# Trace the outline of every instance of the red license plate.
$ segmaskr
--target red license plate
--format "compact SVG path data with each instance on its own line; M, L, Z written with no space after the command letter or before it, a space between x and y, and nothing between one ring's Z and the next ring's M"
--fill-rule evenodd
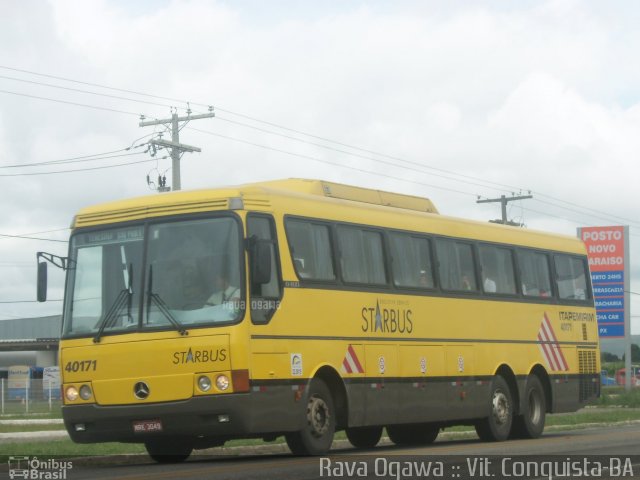
M134 433L140 433L161 432L163 429L161 420L153 420L133 421L133 429Z

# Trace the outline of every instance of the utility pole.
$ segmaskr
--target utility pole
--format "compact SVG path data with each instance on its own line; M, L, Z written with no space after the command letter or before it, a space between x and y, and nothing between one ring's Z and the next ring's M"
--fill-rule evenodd
M475 203L491 203L500 202L501 206L502 219L490 220L490 222L495 223L514 226L523 226L515 222L507 220L507 206L508 202L519 200L530 199L534 197L531 195L522 195L507 197L505 195L501 195L499 198L487 199L478 199Z
M209 113L205 114L191 115L191 110L187 108L187 116L180 117L176 112L172 113L171 118L145 121L143 115L139 124L140 127L160 125L164 125L168 129L170 124L172 136L171 141L160 139L154 139L149 142L151 145L169 148L171 149L172 167L172 182L171 189L175 191L181 189L180 159L183 152L201 152L201 148L180 143L179 139L180 123L194 120L214 117L213 107L209 107Z

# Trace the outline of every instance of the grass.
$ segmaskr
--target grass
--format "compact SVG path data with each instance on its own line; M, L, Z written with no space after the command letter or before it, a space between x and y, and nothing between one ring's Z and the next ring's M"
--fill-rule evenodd
M49 431L64 430L64 425L60 424L51 424L29 425L12 425L0 424L0 433L26 432Z
M547 427L559 427L580 428L580 425L598 423L604 424L640 420L640 389L635 389L628 393L621 387L608 387L603 389L600 399L590 408L573 413L547 415ZM5 463L10 455L48 456L76 457L142 454L146 452L142 444L105 443L101 444L76 444L67 439L16 443L3 443L0 463ZM38 431L64 430L62 425L0 425L0 433ZM47 411L37 414L31 413L25 416L24 411L11 415L0 416L1 419L61 418L59 407L50 412L46 403ZM269 444L280 444L284 442L284 437L278 437L275 441L266 443L260 439L251 439L233 440L226 443L225 447L254 446ZM445 432L473 432L473 426L448 427ZM338 440L347 438L344 432L339 432L335 435Z
M2 444L2 454L0 454L0 464L6 464L9 456L33 456L49 458L54 457L69 457L100 456L130 454L139 454L146 453L144 445L140 444L107 443L99 444L76 444L68 439L63 440Z
M31 402L29 405L29 413L26 412L26 405L24 405L19 402L11 401L13 402L5 402L3 413L0 414L0 419L8 418L15 419L23 418L27 419L32 418L61 418L61 405L59 401L54 401L50 410L48 402Z
M601 395L597 402L597 406L616 406L636 408L640 408L640 388L634 388L630 391L626 392L623 387L612 387L610 388L603 388Z
M576 425L594 423L611 423L640 420L640 410L630 409L604 410L592 409L588 409L574 413L552 414L547 416L546 426Z
M0 454L0 463L5 463L9 456L16 455L51 457L57 456L64 457L75 457L146 454L146 450L142 444L105 443L101 444L76 444L67 438L63 440L50 440L37 442L11 443L2 444L2 454ZM547 415L547 427L559 427L580 428L580 425L598 423L606 424L636 420L640 420L640 409L619 409L615 410L589 409L574 413ZM284 443L284 437L278 437L274 442L265 442L260 439L245 439L228 441L224 447L255 446ZM473 432L473 427L461 426L448 428L445 432ZM346 439L345 432L338 432L335 437L337 440ZM47 430L61 429L59 425L43 426L38 430L43 430L47 427L54 427Z

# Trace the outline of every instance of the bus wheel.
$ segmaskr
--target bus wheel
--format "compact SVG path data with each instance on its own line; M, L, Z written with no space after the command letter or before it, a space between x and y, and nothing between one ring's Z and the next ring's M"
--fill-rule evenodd
M304 427L299 431L285 434L286 441L291 451L296 455L322 455L329 451L334 437L336 423L333 399L329 390L325 383L319 379L313 379L310 384L305 415Z
M149 440L145 442L145 447L150 457L155 461L159 463L180 463L187 459L192 454L193 446L191 442L180 439L170 438L157 439Z
M490 403L490 416L481 420L476 425L476 431L481 440L486 441L505 441L509 436L513 420L513 406L511 394L508 385L502 376L497 375L493 380L491 388Z
M409 425L395 425L387 426L387 432L390 439L395 445L425 445L433 443L436 439L439 433L440 427L426 424L417 425L411 424Z
M539 378L535 375L530 375L527 381L524 394L523 414L518 416L514 417L511 433L511 437L516 438L538 438L544 430L546 414L546 400L543 388Z
M382 426L369 426L367 427L355 427L346 429L346 435L349 441L354 447L366 449L375 447L378 443L382 435Z

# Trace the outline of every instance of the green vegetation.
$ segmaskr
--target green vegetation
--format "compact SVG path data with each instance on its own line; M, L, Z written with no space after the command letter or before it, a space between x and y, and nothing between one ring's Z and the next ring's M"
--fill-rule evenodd
M601 369L606 370L608 378L609 377L615 378L616 371L620 369L625 367L625 362L620 360L614 360L618 358L614 356L612 357L615 359L611 359L607 361L602 361L601 365Z
M64 430L64 425L60 424L30 424L24 425L4 424L0 424L0 433L26 432L47 431Z
M602 409L595 408L582 410L576 413L557 414L547 415L546 426L561 426L600 423L606 424L620 422L640 420L640 410L632 409Z
M62 440L48 440L20 443L2 443L2 454L0 454L0 463L5 463L10 455L20 455L49 457L53 456L74 457L88 457L118 455L137 455L146 453L144 446L140 444L107 443L101 444L76 444L68 439ZM579 428L583 425L598 423L605 424L612 424L620 422L640 421L640 409L622 408L589 408L576 413L554 414L547 416L547 426L553 429L572 428ZM228 441L224 447L255 446L273 444L284 444L284 437L278 437L275 441L267 443L259 439L248 439ZM472 427L457 427L447 428L445 432L467 433L471 439L475 434ZM52 430L59 429L60 425L40 426L39 430L43 430L47 427ZM335 435L337 440L343 440L347 437L343 432L339 432ZM640 397L640 391L632 393ZM22 427L24 432L24 426L15 426Z
M610 388L603 388L602 392L597 404L599 406L612 406L636 408L640 407L640 388L633 388L630 392L626 392L623 387L612 387Z
M140 444L127 444L115 443L93 444L76 444L68 439L63 440L54 440L2 444L2 454L0 454L0 463L6 463L9 456L37 456L43 458L57 456L69 457L100 456L124 454L136 454L146 453L144 446Z
M0 414L0 420L6 417L15 418L61 418L61 405L60 401L53 401L50 410L48 402L42 401L32 401L29 405L29 412L26 411L26 405L18 401L5 401L3 413Z

